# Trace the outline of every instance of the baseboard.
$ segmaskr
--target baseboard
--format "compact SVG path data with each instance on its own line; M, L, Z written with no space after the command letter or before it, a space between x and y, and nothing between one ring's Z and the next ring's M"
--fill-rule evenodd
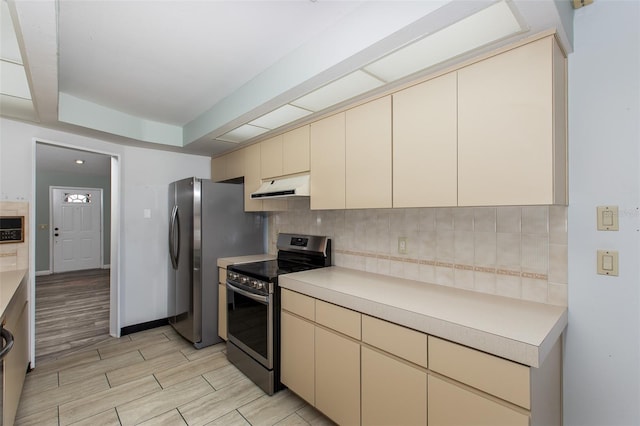
M127 335L163 326L169 324L168 317L164 319L160 319L143 323L132 325L121 328L121 336Z
M102 269L110 269L110 264L106 264L102 266Z
M35 272L35 276L39 276L50 275L52 274L52 271L48 270L43 270L45 271L37 271Z

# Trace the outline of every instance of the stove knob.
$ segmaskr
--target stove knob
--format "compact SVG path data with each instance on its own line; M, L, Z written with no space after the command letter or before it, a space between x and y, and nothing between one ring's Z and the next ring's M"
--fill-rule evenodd
M240 282L243 284L248 284L246 283L250 280L247 277L243 276L241 277L240 278Z
M264 290L265 288L265 283L261 282L256 283L258 284L256 288L260 290Z

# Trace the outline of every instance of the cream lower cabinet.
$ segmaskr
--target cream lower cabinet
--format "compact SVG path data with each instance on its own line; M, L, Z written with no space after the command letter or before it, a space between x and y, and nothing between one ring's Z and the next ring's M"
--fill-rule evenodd
M226 268L219 268L218 302L218 334L223 340L228 340L227 331L227 303L226 272L227 272Z
M486 426L529 426L529 416L490 399L480 394L430 375L428 379L428 426L459 426L463 425Z
M362 381L361 385L362 421L362 425L408 425L427 425L427 373L407 363L366 347L362 347L361 369Z
M4 384L2 398L3 405L2 420L4 425L12 425L17 411L22 390L29 361L29 356L28 352L29 346L28 313L27 290L27 280L26 275L8 306L2 319L6 321L5 328L14 334L14 345L12 349L6 356L3 361L3 366L4 370L3 375Z
M315 405L315 326L310 322L299 318L283 310L281 314L281 382L311 405Z
M320 327L315 328L315 407L340 425L360 425L360 345L352 340Z
M294 292L283 289L281 343L283 383L338 424L345 425L385 425L474 426L478 425L541 426L561 425L562 360L561 339L557 341L539 368L532 368L483 352Z

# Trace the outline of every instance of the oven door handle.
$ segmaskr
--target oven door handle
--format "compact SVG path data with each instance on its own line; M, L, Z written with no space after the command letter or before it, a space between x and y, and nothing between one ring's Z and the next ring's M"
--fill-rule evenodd
M261 303L267 305L269 304L269 298L268 296L264 296L258 295L255 294L234 286L228 282L226 284L227 289L229 289L240 294L253 300Z

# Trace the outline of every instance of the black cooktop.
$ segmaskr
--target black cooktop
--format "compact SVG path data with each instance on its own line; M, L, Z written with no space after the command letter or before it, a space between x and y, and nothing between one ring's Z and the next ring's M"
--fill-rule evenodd
M266 281L275 282L278 275L308 270L318 268L319 266L288 261L287 260L277 259L257 262L238 264L229 266L229 270L258 279Z

